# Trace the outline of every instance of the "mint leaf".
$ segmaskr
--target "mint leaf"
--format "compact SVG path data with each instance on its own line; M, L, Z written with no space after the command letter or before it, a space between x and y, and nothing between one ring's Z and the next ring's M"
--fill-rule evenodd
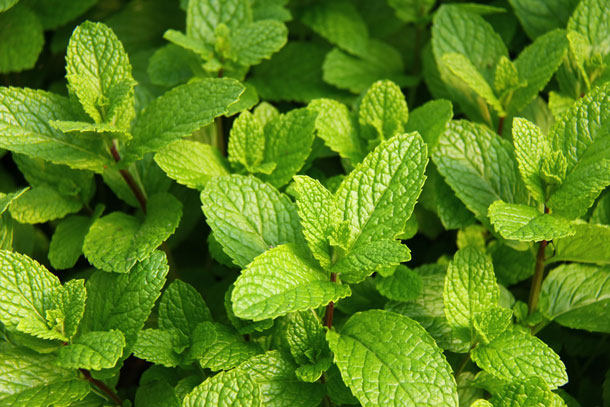
M395 135L404 132L404 127L408 120L409 115L407 105L403 94L399 87L394 83L387 80L374 82L366 92L363 97L359 107L358 116L359 129L361 137L369 140L369 144L389 139Z
M439 138L437 147L433 153L432 157L439 171L454 191L456 195L480 220L484 220L487 216L489 206L496 200L502 200L509 203L528 203L527 191L520 177L512 146L505 140L501 138L486 127L466 121L451 121L448 126L447 131Z
M27 7L20 5L10 8L11 4L7 5L0 5L0 9L4 8L0 14L0 72L4 73L11 72L15 72L33 68L43 47L44 41L43 28L37 16ZM17 1L12 1L13 4Z
M69 214L77 212L82 208L83 204L78 198L61 195L55 188L45 185L44 186L36 187L25 192L10 204L10 211L13 218L21 223L28 223L33 224L40 223L44 223L48 221L62 218Z
M122 333L116 330L106 331L108 332L97 331L89 332L76 338L72 343L59 349L58 362L60 366L68 368L99 370L105 368L110 368L115 366L122 354L125 346L125 339Z
M247 265L257 256L270 248L286 243L300 243L304 241L295 205L285 195L281 194L273 187L255 178L236 175L228 177L217 177L211 180L201 194L202 207L207 219L208 224L224 250L233 260L235 264L243 268Z
M193 344L190 350L190 356L197 360L199 364L202 368L208 368L213 371L226 370L232 369L253 356L261 352L259 346L254 343L244 341L243 337L232 329L220 324L209 322L203 322L194 330L192 340Z
M578 4L578 0L508 0L511 5L523 28L530 38L535 38L543 34L556 28L564 28L575 6Z
M610 271L606 268L576 264L569 264L560 266L551 271L543 283L540 298L540 310L548 318L564 326L576 329L584 329L588 331L609 333L610 329L610 324L604 316L610 301Z
M121 273L128 273L137 262L145 259L174 232L178 225L182 214L182 204L170 194L157 194L150 197L147 202L147 213L143 221L133 216L127 215L122 212L115 212L98 219L92 224L83 244L83 252L88 260L95 266L105 271Z
M231 30L238 28L252 19L252 13L249 2L245 0L231 0L220 3L215 3L210 0L196 0L188 3L186 31L187 36L208 46L213 46L216 41L216 35L215 30L220 24L224 24Z
M435 0L425 0L421 1L413 0L389 0L388 3L395 11L397 17L408 23L417 21L428 14L435 4Z
M90 385L85 381L79 378L77 371L60 367L56 363L56 356L39 354L27 349L17 347L4 343L0 350L0 372L1 380L0 401L3 405L12 407L27 406L71 405L75 402L84 398L90 392Z
M263 332L274 325L274 320L270 319L255 322L253 321L241 319L235 316L231 300L231 296L235 285L231 285L224 295L224 306L228 319L236 330L243 335L251 334L257 332Z
M607 37L610 32L610 22L607 15L604 12L604 3L598 0L587 0L579 2L568 22L568 29L578 32L586 38L591 46L591 53L599 53L603 55L607 55L609 50L608 38Z
M84 110L96 123L109 123L120 129L129 129L131 122L135 116L133 89L136 83L131 75L131 66L127 55L121 43L111 29L102 23L94 23L87 21L76 28L72 35L67 49L66 62L66 77L69 89L76 95Z
M240 371L236 369L222 372L206 380L185 397L182 407L196 407L204 405L231 406L262 406L261 399L260 389L255 381L251 376Z
M492 399L494 406L505 407L532 407L544 405L545 406L562 406L563 403L557 403L558 396L550 391L548 387L542 379L537 377L532 377L525 380L514 381L504 386Z
M539 127L527 120L522 118L514 118L512 131L515 153L521 175L527 189L539 203L545 203L547 195L545 188L545 184L541 177L541 167L545 157L551 155L551 148L547 139Z
M536 208L524 205L516 204L509 204L502 201L496 201L489 208L489 216L492 224L500 235L506 239L522 241L531 241L538 242L544 240L552 240L568 236L574 235L575 231L570 222L566 219L557 215L539 212Z
M414 405L437 405L458 406L458 401L456 385L447 362L432 338L418 323L406 317L390 312L378 310L372 310L355 314L348 320L339 333L332 331L327 332L327 339L344 381L363 406L398 406L406 403ZM433 375L422 381L416 371L434 371ZM384 338L382 342L379 338L380 333Z
M133 137L128 147L129 151L137 157L145 153L157 151L176 140L189 135L193 132L211 123L213 119L226 113L230 105L236 102L244 90L244 86L234 79L225 78L196 80L174 88L151 102L139 117L133 127Z
M295 311L302 311L319 307L351 295L349 286L339 284L331 282L329 274L323 270L295 245L286 244L267 251L254 259L236 280L231 299L236 316L257 321L269 318L273 318ZM274 281L273 285L266 284L265 281Z
M471 246L458 250L449 266L446 276L444 290L445 314L450 325L467 338L472 338L473 331L473 321L476 314L491 309L497 304L499 296L499 289L496 282L491 259L484 252Z
M174 329L170 330L156 329L143 329L138 334L137 339L133 347L133 352L135 356L158 365L169 367L177 367L182 361L181 355L188 343L187 339L180 334L180 332Z
M82 253L83 244L90 227L93 222L92 219L82 216L75 215L63 219L58 225L52 237L49 247L49 261L54 268L59 270L73 268Z
M501 307L494 307L485 311L477 313L474 316L473 325L477 333L486 345L487 344L508 329L512 322L513 311L509 309Z
M332 358L325 337L325 331L319 318L314 311L306 311L287 314L284 326L285 334L285 338L291 354L299 366L296 373L301 380L312 383L318 380L321 376L332 364Z
M229 175L229 169L226 161L218 150L210 145L188 140L178 140L166 146L155 154L154 160L166 174L177 182L190 188L202 190L207 183L212 177L219 176Z
M428 146L430 150L434 148L440 135L444 132L448 122L453 118L453 108L451 102L442 99L430 101L410 112L408 121L405 127L405 132L412 132L417 131L422 137Z
M572 226L575 232L572 236L565 237L554 241L555 251L554 256L549 259L549 262L564 261L572 261L588 263L605 264L610 264L610 252L607 243L610 238L610 227L605 225L598 225L582 223L573 223Z
M501 334L486 345L480 344L471 352L471 357L479 367L499 378L510 381L529 378L535 376L542 378L552 389L564 385L568 380L564 364L556 353L541 340L529 334L516 330L510 330Z
M110 157L100 152L104 151L101 140L91 139L87 140L67 136L50 126L48 122L52 120L72 120L74 116L69 100L61 96L39 90L0 87L0 126L2 130L0 138L0 147L19 153L60 164L64 164L74 168L88 169L99 173L103 172L105 165L111 165ZM17 105L29 106L24 110L15 110L10 107Z
M359 247L380 239L394 239L402 232L420 193L425 178L424 173L427 162L427 149L418 133L409 133L395 136L383 142L373 151L344 179L336 193L337 206L343 211L343 218L354 230L353 235L348 243L347 251L357 250Z
M177 329L187 338L191 336L199 323L212 320L212 317L206 304L197 290L189 284L175 279L165 290L158 305L158 319L159 327L166 330Z
M306 176L294 176L295 185L295 189L298 195L296 201L303 231L304 236L313 255L324 269L329 269L332 265L332 250L329 238L333 232L336 224L340 217L333 195L318 181Z
M315 128L317 137L321 138L330 149L336 152L342 157L350 161L354 165L362 160L362 150L361 143L348 109L345 105L335 100L329 99L315 99L308 104L308 109L318 112L315 123Z
M582 216L593 203L601 191L610 184L609 171L610 163L608 150L610 143L606 128L610 118L607 108L610 104L610 86L604 86L595 89L572 106L553 127L549 135L551 142L552 150L561 152L566 159L567 165L565 179L552 193L547 204L556 213L571 219Z
M376 279L376 286L379 292L384 296L392 300L401 301L411 301L416 299L419 295L422 288L422 279L416 272L404 266L398 266L392 275Z
M164 284L169 269L164 253L156 251L146 260L139 263L127 274L108 273L101 271L96 271L88 280L86 286L88 294L85 311L80 329L81 333L96 331L120 330L124 334L127 349L131 348L136 340L138 333L144 325Z
M246 66L259 64L264 59L268 59L286 44L288 31L285 25L279 21L269 20L257 21L241 26L237 31L231 33L230 40L232 47L229 53L233 59L240 64Z
M246 110L240 114L234 122L230 134L228 146L228 159L237 169L240 165L251 173L255 173L260 171L260 165L264 158L265 145L264 124L260 122L256 116Z

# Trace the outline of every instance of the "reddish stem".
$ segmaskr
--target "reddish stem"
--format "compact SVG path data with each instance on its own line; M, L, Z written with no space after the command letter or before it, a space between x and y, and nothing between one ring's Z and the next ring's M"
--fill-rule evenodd
M535 272L532 281L528 303L529 314L534 313L537 307L543 278L544 277L545 255L545 251L549 241L543 240L540 244L538 250L536 259ZM549 209L545 205L544 213L547 214L549 213Z
M119 172L127 184L134 194L140 205L140 206L144 213L146 213L147 201L146 197L129 171L125 169L121 169ZM120 155L117 149L115 144L113 143L110 149L112 155L117 164L121 159Z
M506 117L499 117L498 127L497 131L498 135L502 136L503 129L505 118Z
M334 302L330 301L326 308L325 321L325 326L330 330L332 326L334 309ZM337 278L336 273L331 273L330 280L330 281L334 283L334 281L335 283Z
M84 376L86 380L99 389L109 397L116 405L121 406L123 405L121 398L111 389L103 382L92 377L89 371L85 369L79 369Z

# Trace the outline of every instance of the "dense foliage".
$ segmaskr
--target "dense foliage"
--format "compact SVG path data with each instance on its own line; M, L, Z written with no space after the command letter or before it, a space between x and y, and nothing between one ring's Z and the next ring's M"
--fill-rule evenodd
M58 406L215 407L418 406L535 407L610 406L610 0L503 0L475 3L423 0L0 0L0 325L0 406Z

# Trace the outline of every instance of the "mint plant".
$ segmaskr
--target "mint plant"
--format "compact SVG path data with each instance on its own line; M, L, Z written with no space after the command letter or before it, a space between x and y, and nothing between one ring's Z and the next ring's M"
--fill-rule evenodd
M608 0L510 0L506 2L223 0L96 2L0 0L0 329L0 406L172 407L235 406L466 406L481 407L610 405L609 345L610 323L610 151L610 86L607 73Z

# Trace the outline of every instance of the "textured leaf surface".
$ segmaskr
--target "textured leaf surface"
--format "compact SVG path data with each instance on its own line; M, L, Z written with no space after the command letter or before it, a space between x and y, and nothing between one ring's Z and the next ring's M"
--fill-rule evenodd
M374 82L363 97L359 107L358 118L360 135L370 140L386 140L399 133L403 133L405 124L407 123L409 116L408 108L403 94L399 86L387 80Z
M429 147L429 152L436 146L439 136L444 132L448 122L453 118L453 105L447 100L436 100L430 101L410 112L409 120L405 128L405 132L412 132L417 131L422 137Z
M231 53L235 60L242 65L254 65L258 64L264 59L268 59L286 44L288 31L285 25L279 21L271 20L264 20L250 23L241 27L231 36L230 40L233 46Z
M77 197L72 197L60 194L55 188L45 185L30 189L24 193L18 198L11 203L10 210L12 217L21 223L27 223L31 224L44 223L48 221L62 218L68 214L77 212L82 208L83 204Z
M232 125L228 145L228 159L233 165L240 164L249 172L253 173L257 172L258 167L264 159L265 142L264 129L264 124L252 113L245 111L239 115Z
M97 123L109 123L121 128L128 129L135 116L133 90L135 83L131 73L131 66L127 55L121 43L111 29L102 23L95 23L86 21L75 29L67 49L66 59L67 63L66 70L69 89L77 96L85 112Z
M484 342L487 343L501 334L511 325L513 313L511 309L500 307L495 307L482 312L475 314L473 324L478 335L480 335Z
M147 213L143 223L134 217L121 212L114 212L95 221L84 240L83 251L88 260L95 266L109 272L127 273L137 262L145 259L174 232L178 225L182 214L182 204L170 194L158 194L150 197L147 202Z
M158 319L159 327L165 329L176 329L189 338L199 323L213 320L208 308L202 297L196 289L187 283L175 279L165 290L159 303L158 312Z
M90 390L89 384L79 378L75 370L60 368L55 362L57 356L40 354L21 348L14 347L5 343L0 349L0 401L3 405L12 407L31 406L68 405L85 397Z
M392 275L387 277L377 278L376 286L379 292L384 296L392 300L401 301L411 301L417 298L421 291L422 287L422 279L416 272L404 266L398 266Z
M70 344L61 348L59 352L58 361L59 365L66 368L99 370L105 368L113 368L123 353L125 345L125 339L122 333L116 330L106 331L92 331L80 336Z
M474 317L476 313L485 311L492 308L497 304L499 296L499 289L496 282L491 259L484 252L471 246L467 247L456 252L453 260L450 264L447 272L444 289L445 314L450 325L462 331L472 332Z
M42 49L44 43L43 28L38 18L29 8L19 5L7 11L0 12L0 73L15 72L27 69L33 68Z
M516 158L518 163L518 167L526 187L535 199L540 203L544 203L546 200L545 186L541 178L541 166L544 158L549 155L551 151L548 139L545 137L540 128L526 119L516 117L513 121L513 128L512 132Z
M92 170L99 173L103 172L104 165L111 165L111 157L99 153L104 150L100 140L84 140L65 135L47 123L51 120L72 120L74 116L70 103L67 98L40 90L0 87L0 147L16 152L72 167Z
M210 145L188 140L177 140L160 150L155 156L155 161L166 174L177 182L190 188L201 190L212 177L219 176L229 175L229 170L226 161L217 149Z
M182 361L182 357L181 353L189 342L176 330L150 329L143 329L138 334L137 339L133 347L133 353L136 357L158 365L169 367L177 367Z
M192 357L196 359L202 368L208 368L213 371L226 370L232 369L253 356L261 352L259 346L254 343L245 341L243 337L233 330L223 325L210 322L205 322L198 325L197 329L193 332L193 345L190 351Z
M458 400L456 384L451 373L450 367L432 338L418 323L406 317L390 312L377 310L353 314L338 334L332 330L327 333L327 338L344 381L364 406L400 406L404 405L457 406Z
M130 149L137 154L156 151L176 140L186 136L212 122L214 118L220 116L228 111L229 106L238 100L245 88L237 80L226 78L214 78L194 81L174 88L150 103L145 110L139 117L133 128L133 138L131 142Z
M577 264L561 265L553 270L548 276L543 283L540 300L540 310L548 318L564 326L576 329L582 329L595 332L610 333L610 322L607 317L610 304L610 271L607 267L601 268Z
M212 0L203 0L199 1L188 2L186 32L188 36L196 41L203 42L209 45L214 45L216 36L215 29L219 24L223 24L227 25L229 29L234 29L252 20L252 12L249 3L243 0L231 0L220 2L216 2Z
M550 133L551 145L554 151L561 151L567 162L567 169L565 179L551 195L547 205L556 213L569 218L581 217L593 203L601 191L610 184L610 135L607 129L610 122L610 84L595 89L573 105L552 128Z
M508 0L511 5L523 28L530 38L534 38L556 28L564 28L574 8L578 4L578 0Z
M552 214L542 213L535 208L529 206L517 204L510 204L500 201L496 201L489 208L489 217L497 232L505 239L523 241L532 241L536 242L544 240L548 241L572 235L575 233L570 221L562 217Z
M525 380L521 380L512 382L503 387L492 399L494 406L503 407L527 407L550 406L562 406L556 403L556 395L549 390L547 385L542 379L535 377Z
M270 248L286 243L300 243L304 241L295 205L284 195L279 193L275 188L252 177L233 175L229 177L217 177L210 181L201 195L202 207L207 219L208 224L224 250L233 260L237 265L243 268L247 265L257 256Z
M314 257L319 261L322 268L327 269L331 267L332 250L329 239L334 229L335 225L340 218L333 195L318 181L306 176L296 176L294 185L298 195L296 202L298 207L298 212L303 228L303 234Z
M555 388L567 383L568 379L564 364L556 353L541 340L529 334L515 330L509 330L497 337L486 345L480 345L472 351L471 357L479 367L499 378L511 381L537 376L543 379L550 387Z
M92 223L92 220L84 216L75 215L64 219L58 225L54 233L50 243L48 256L51 264L55 269L68 269L74 267L83 251L82 249L85 237Z
M600 225L581 223L574 223L573 226L575 233L571 236L559 239L554 242L555 250L554 256L549 259L549 262L566 261L572 261L588 263L605 264L610 264L610 250L608 246L608 241L610 241L610 227L605 225Z
M149 258L137 264L129 274L118 274L96 271L88 280L86 286L88 294L85 312L80 328L82 333L115 329L121 331L125 337L126 345L128 349L134 344L138 333L144 325L164 284L169 269L164 253L156 251Z
M279 316L295 311L302 311L319 307L350 295L351 293L349 286L331 282L329 274L321 269L300 250L294 245L286 244L267 251L255 259L242 273L235 283L235 288L232 294L233 309L236 315L241 318L251 319L256 321Z
M495 200L502 200L509 203L527 203L528 199L527 191L520 177L512 146L486 127L466 121L455 121L449 123L447 131L439 138L437 147L433 154L433 158L439 171L460 199L480 220L487 217L488 208Z
M606 12L607 4L602 0L586 0L580 2L574 11L568 23L568 28L578 32L586 37L588 41L592 46L592 51L605 55L610 51L610 43L608 40L608 34L610 34L610 19Z
M300 366L296 373L303 381L314 382L318 380L323 372L330 367L332 360L329 348L325 338L325 331L319 318L314 311L304 311L295 313L288 314L285 321L285 337L292 355L295 360Z

